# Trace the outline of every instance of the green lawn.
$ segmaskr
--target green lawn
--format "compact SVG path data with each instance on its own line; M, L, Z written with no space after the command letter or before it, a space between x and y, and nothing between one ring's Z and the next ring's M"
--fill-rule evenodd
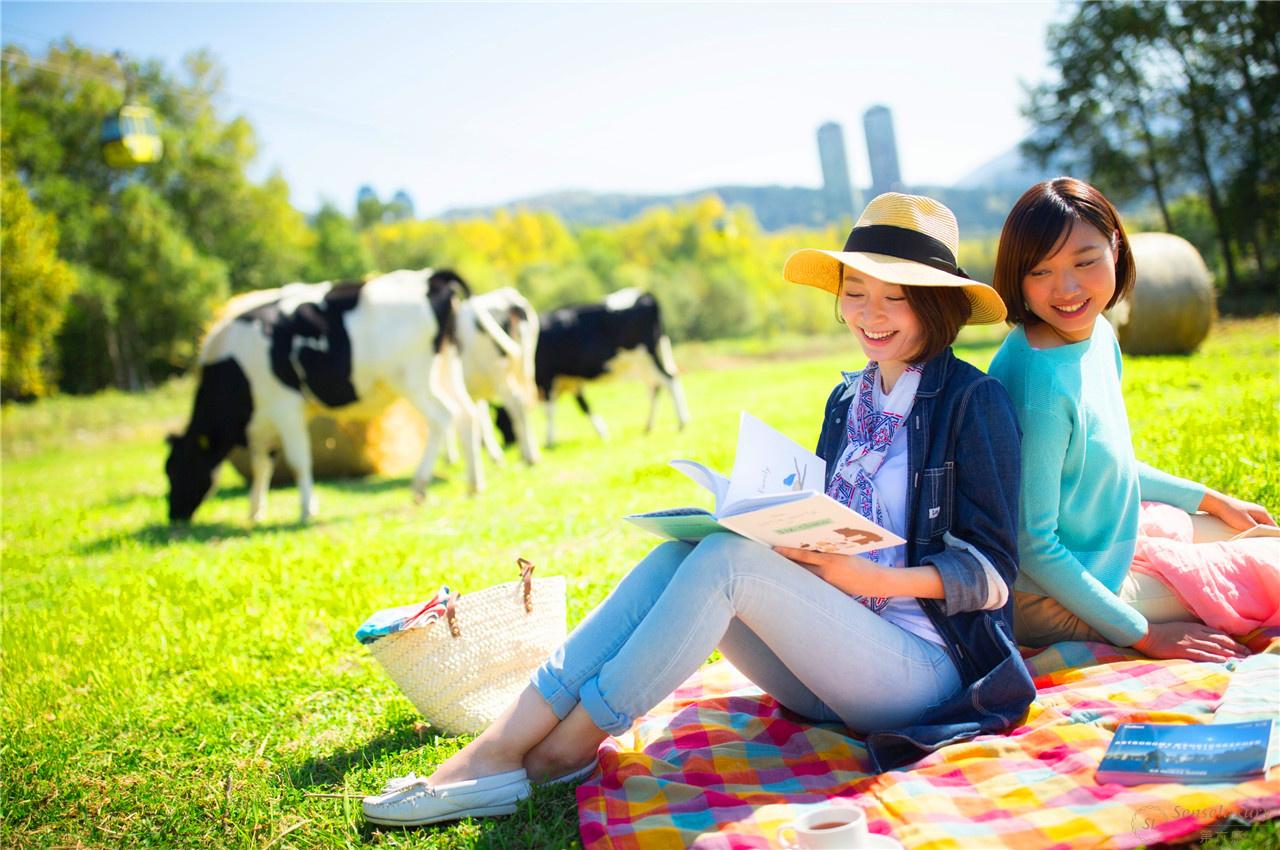
M692 457L727 470L731 464L739 410L747 408L806 445L815 442L823 402L840 369L859 365L846 337L762 346L719 344L678 350L694 419L680 434L667 401L653 435L640 433L647 412L643 388L619 381L592 391L593 406L610 422L614 439L603 445L568 401L557 416L562 445L529 470L510 451L505 469L488 469L488 489L474 500L464 496L461 468L447 468L422 507L412 505L406 476L320 484L320 519L298 528L295 490L272 491L264 524L247 526L247 491L230 469L189 530L173 531L165 524L164 430L182 424L192 384L179 381L147 396L60 400L3 411L3 665L0 847L89 847L558 847L578 845L573 793L543 789L513 818L413 831L377 831L364 825L357 801L307 795L373 791L391 775L427 769L462 744L420 723L412 708L351 635L373 610L423 599L444 582L465 591L512 579L518 554L568 579L570 624L581 618L656 540L618 520L628 512L700 502L696 487L665 465L670 457ZM1280 509L1280 328L1274 318L1221 324L1196 355L1128 360L1124 382L1139 456L1150 463ZM1280 834L1270 823L1210 846L1275 847ZM989 335L959 347L961 355L984 367L995 350Z

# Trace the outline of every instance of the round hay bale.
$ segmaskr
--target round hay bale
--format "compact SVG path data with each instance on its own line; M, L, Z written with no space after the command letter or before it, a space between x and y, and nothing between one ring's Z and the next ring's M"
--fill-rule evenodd
M1197 249L1184 239L1172 233L1134 233L1130 239L1137 275L1134 287L1128 299L1117 304L1107 315L1115 326L1122 351L1130 355L1189 354L1207 337L1216 313L1215 296L1212 277Z
M411 472L421 457L425 445L427 429L425 421L405 399L396 399L383 407L366 407L352 415L335 416L332 411L316 406L308 406L308 421L314 476L317 480L359 477L373 473L392 474ZM293 484L295 475L276 448L271 487ZM238 446L227 458L247 483L252 479L248 450Z

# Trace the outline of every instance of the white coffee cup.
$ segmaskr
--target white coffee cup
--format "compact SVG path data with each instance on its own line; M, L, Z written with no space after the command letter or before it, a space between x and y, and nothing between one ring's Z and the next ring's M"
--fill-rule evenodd
M823 805L806 812L777 830L777 841L788 850L857 850L868 846L868 827L865 811L853 804L837 802ZM794 833L794 838L787 838L787 832Z

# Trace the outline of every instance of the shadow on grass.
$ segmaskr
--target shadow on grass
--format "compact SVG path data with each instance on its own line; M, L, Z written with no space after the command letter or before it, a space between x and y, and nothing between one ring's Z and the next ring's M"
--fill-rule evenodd
M179 542L214 542L234 538L247 538L254 535L273 531L298 530L325 524L319 521L306 524L294 522L247 524L234 524L222 522L208 523L195 523L188 525L171 525L167 523L150 523L130 533L108 535L80 546L76 550L79 554L90 555L115 550L128 541L150 547L160 547Z
M152 522L131 533L111 534L77 547L79 554L91 555L114 550L127 540L149 547L163 546L176 542L215 542L230 538L246 538L263 533L321 528L349 522L372 513L386 513L386 507L373 511L357 511L329 517L323 513L323 496L320 515L305 523L296 520L252 523L247 518L242 522L200 522L198 508L195 518L190 523L177 525L161 522ZM404 509L414 509L411 493L411 477L404 476L395 478L366 479L356 478L326 480L319 486L324 489L351 495L367 494L372 495L400 489L405 493ZM224 500L246 499L249 487L242 483L219 486L214 494L203 503L207 506ZM133 503L155 501L162 516L167 510L166 496L158 499L151 495L127 494L112 498L106 504L117 507ZM291 484L272 489L273 499L288 498L286 494L292 492L296 500L296 488ZM449 479L436 476L428 487L433 491L449 484Z
M403 475L394 477L359 477L327 478L317 481L317 489L333 490L345 493L363 493L374 494L402 489L407 500L411 498L411 475ZM214 498L239 498L248 497L248 482L242 482L237 484L220 486ZM296 485L291 481L286 483L272 484L268 491L272 494L296 493ZM437 472L428 486L430 490L449 485L450 477Z
M346 478L325 480L324 484L326 488L344 493L358 494L363 493L372 494L398 490L403 491L406 500L411 500L411 477L407 475L393 478ZM443 480L436 476L429 485L429 489L438 487L446 484L448 480Z
M571 783L554 786L534 786L532 795L519 805L515 814L501 818L482 817L469 822L466 846L489 848L581 847L575 786ZM288 770L285 775L292 786L301 791L333 791L356 796L379 793L379 787L351 788L345 784L345 776L353 770L364 770L406 751L431 747L437 730L410 722L372 739L362 746L311 759ZM360 843L382 846L384 834L418 835L430 843L434 835L453 836L459 822L449 821L417 827L375 825L362 818L357 800L351 799L358 821L354 826ZM333 800L314 798L310 801L316 805L333 804ZM447 839L446 846L460 846Z
M368 741L361 746L313 758L288 770L288 779L295 788L309 789L317 787L341 787L346 774L355 768L367 768L382 760L384 756L422 747L434 738L435 730L427 730L410 724L386 732ZM375 793L377 789L368 789L368 793Z
M427 841L426 846L469 847L487 850L507 850L521 848L582 848L579 829L577 804L573 788L568 786L553 788L535 786L530 797L519 803L515 813L501 817L480 817L468 821L465 833L458 829L460 821L448 821L413 827L376 825L362 819L356 829L361 843L374 846L402 846L398 843L389 844L384 836L396 835L410 841ZM435 836L440 836L440 844L435 843Z

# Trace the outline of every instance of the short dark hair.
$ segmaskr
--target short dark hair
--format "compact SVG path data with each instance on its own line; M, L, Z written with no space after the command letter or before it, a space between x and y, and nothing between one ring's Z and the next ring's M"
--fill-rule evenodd
M1033 267L1057 251L1065 242L1077 222L1085 222L1113 241L1113 251L1115 258L1116 290L1106 307L1110 308L1132 291L1136 274L1129 242L1117 210L1099 190L1084 181L1069 177L1061 177L1039 183L1027 190L1016 203L1006 219L1000 237L992 284L1006 305L1009 324L1037 324L1042 320L1026 308L1022 287L1023 280Z

